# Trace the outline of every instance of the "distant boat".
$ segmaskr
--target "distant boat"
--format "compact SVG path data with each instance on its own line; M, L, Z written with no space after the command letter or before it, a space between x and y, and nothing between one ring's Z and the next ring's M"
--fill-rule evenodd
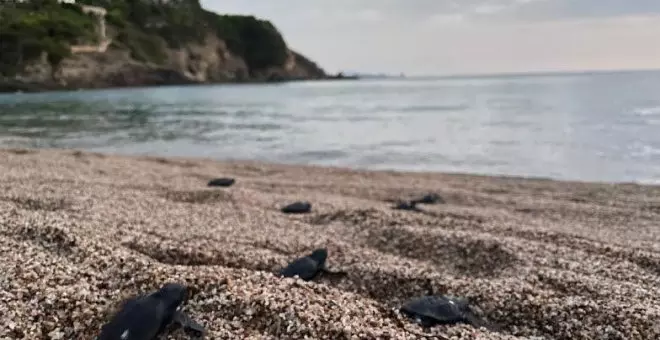
M399 78L404 78L406 74L402 73L395 75L388 74L382 73L372 74L366 73L355 73L355 75L361 79L378 79Z
M357 75L346 75L342 72L339 72L335 75L330 75L329 77L330 79L343 80L353 80L361 78Z
M401 73L394 75L382 73L369 73L349 72L345 72L341 71L333 75L331 75L327 78L334 79L348 80L355 79L379 79L400 78L404 78L406 77L404 73Z

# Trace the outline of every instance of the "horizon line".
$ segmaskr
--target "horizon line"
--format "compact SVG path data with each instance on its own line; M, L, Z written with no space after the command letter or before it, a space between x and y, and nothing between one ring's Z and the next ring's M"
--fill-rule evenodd
M404 72L355 72L343 71L344 75L371 76L381 76L385 78L394 78L401 79L402 74L404 79L420 79L425 78L444 79L467 78L511 77L555 76L570 75L584 75L622 73L651 72L660 72L660 68L631 68L629 69L596 69L572 70L529 71L496 72L474 73L425 74L413 73L415 74L407 74Z

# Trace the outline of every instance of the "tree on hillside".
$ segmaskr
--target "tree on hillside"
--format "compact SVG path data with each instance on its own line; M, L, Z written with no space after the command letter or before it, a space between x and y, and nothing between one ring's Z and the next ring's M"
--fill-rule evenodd
M234 54L244 59L252 72L271 67L283 65L288 55L288 48L280 33L269 21L257 19L253 16L219 15L202 9L198 0L77 0L78 4L103 7L107 10L106 21L113 43L112 48L128 49L136 60L159 64L166 61L166 48L179 48L194 43L202 43L211 34L226 41L229 48ZM13 2L13 6L1 6L0 11L0 73L15 72L23 67L25 63L46 53L50 61L56 64L69 55L69 45L92 42L97 38L95 31L96 19L83 13L79 5L61 4L56 0L29 0L22 3ZM3 5L8 0L0 0Z

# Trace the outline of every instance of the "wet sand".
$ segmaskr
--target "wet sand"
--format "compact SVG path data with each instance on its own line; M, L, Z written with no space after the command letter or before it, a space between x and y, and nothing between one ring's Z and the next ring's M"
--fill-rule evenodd
M444 174L379 172L242 162L114 156L63 150L0 150L0 335L0 339L92 339L112 309L126 296L155 289L165 282L175 281L190 285L193 293L186 310L208 328L208 339L418 339L423 338L494 339L660 339L660 187L559 182L546 180ZM406 300L424 294L430 285L438 293L468 297L499 332L463 325L423 329L391 310ZM272 274L289 261L318 247L329 248L328 267L350 273L344 278L325 277L313 282L279 278ZM392 210L390 200L436 191L447 203L422 206L422 212ZM313 212L306 215L283 215L278 208L299 199L312 202ZM206 188L207 180L216 177L236 177L237 183L229 188ZM187 338L175 332L170 339Z

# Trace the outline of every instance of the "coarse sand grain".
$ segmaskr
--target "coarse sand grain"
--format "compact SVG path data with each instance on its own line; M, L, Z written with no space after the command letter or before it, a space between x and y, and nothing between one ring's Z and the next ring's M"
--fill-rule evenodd
M0 159L0 339L92 339L123 298L154 290L168 281L189 285L192 293L185 310L208 329L208 339L660 339L660 187L625 184L598 184L518 178L426 173L380 172L248 162L216 162L210 160L109 155L67 150L2 150ZM488 322L498 326L496 331L459 325L423 329L395 311L403 302L426 293L430 287L437 293L468 298ZM344 277L323 277L312 282L278 277L274 273L293 259L322 246L329 250L328 268L349 272ZM394 210L390 202L431 192L441 194L444 204L420 205L422 212ZM284 204L304 200L314 204L310 214L288 215L279 211ZM208 188L208 180L221 176L237 178L231 188ZM186 339L185 335L174 332L169 339Z

